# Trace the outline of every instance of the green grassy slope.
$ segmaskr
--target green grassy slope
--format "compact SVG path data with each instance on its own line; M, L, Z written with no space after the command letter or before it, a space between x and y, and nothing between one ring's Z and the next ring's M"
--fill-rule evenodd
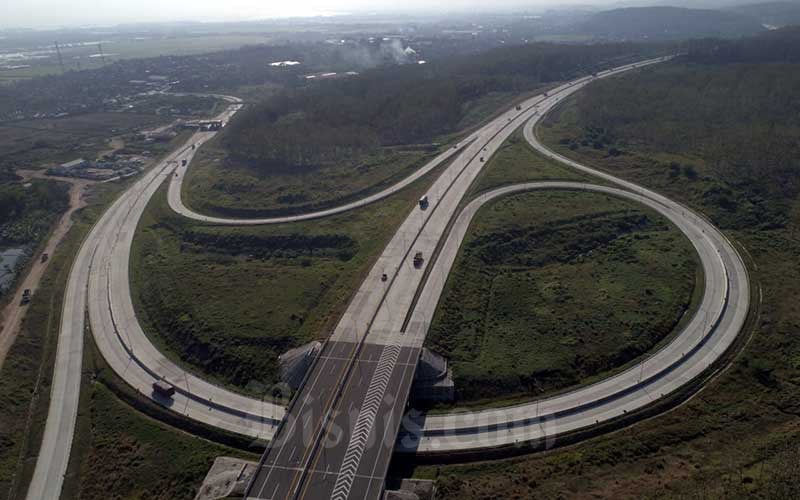
M157 194L146 212L134 242L131 270L135 304L146 331L155 342L176 360L223 383L258 396L278 380L277 356L289 349L328 335L374 260L431 181L429 175L392 197L364 208L321 220L261 227L217 227L194 223L177 216L168 208L163 190Z
M202 148L189 171L183 187L183 197L188 206L201 213L227 217L265 217L314 211L339 205L362 198L389 186L410 175L436 156L442 148L432 145L408 148L385 148L368 155L323 166L307 168L297 171L279 169L268 174L243 162L229 157L215 142Z

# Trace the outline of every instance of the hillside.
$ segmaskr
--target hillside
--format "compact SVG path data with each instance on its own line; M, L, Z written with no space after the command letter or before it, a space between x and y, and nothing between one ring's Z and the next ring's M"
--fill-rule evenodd
M725 11L671 7L637 7L610 10L597 13L581 26L580 31L601 38L616 40L669 40L704 37L720 37L725 38L756 34L765 30L759 21L753 17L734 12Z
M692 62L711 63L735 63L800 62L800 27L793 26L763 33L758 36L737 40L721 40L707 39L690 41L688 45L688 57Z
M493 50L479 56L463 57L435 64L379 68L346 80L323 82L300 89L290 89L259 105L248 109L235 119L222 136L222 144L234 156L264 174L287 170L297 172L363 156L382 147L430 142L438 136L458 131L470 105L491 93L529 91L549 82L564 80L628 58L636 58L655 47L610 44L590 46L563 46L551 44L534 44L526 46Z

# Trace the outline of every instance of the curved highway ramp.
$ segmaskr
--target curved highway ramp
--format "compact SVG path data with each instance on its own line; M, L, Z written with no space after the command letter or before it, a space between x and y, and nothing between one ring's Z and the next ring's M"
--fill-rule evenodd
M99 349L114 371L135 389L164 404L151 389L154 380L165 379L177 389L169 408L204 424L251 437L272 440L248 489L248 498L379 498L392 452L445 453L506 446L523 441L549 439L571 430L587 428L640 408L680 388L719 358L742 328L749 304L749 287L745 268L731 243L706 220L658 194L561 157L541 146L532 130L543 114L591 81L670 59L660 58L610 70L570 82L502 114L407 179L364 200L317 213L274 219L218 219L194 213L183 205L180 196L184 172L199 145L214 136L211 132L199 132L184 146L142 177L107 210L84 242L75 261L67 285L47 424L28 499L58 498L68 462L78 404L85 311L89 311L92 332ZM409 420L401 432L407 399L420 351L444 283L470 221L482 204L498 196L530 189L598 190L645 204L672 220L692 241L702 260L707 281L701 311L672 342L637 366L601 382L552 398L512 407ZM127 270L133 233L148 201L166 178L171 179L168 196L171 208L185 216L215 224L273 224L325 216L360 207L396 192L448 159L452 161L427 192L431 204L424 210L413 208L371 270L320 353L288 410L275 404L238 395L189 374L162 355L144 335L133 310ZM456 216L461 202L488 159L518 127L525 125L525 138L545 155L613 184L615 188L576 183L534 183L506 187L481 195ZM220 119L227 120L239 107L235 99Z

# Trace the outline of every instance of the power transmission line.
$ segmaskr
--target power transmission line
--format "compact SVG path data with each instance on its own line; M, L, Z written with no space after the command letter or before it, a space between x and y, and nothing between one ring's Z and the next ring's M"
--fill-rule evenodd
M62 74L65 72L65 69L62 55L59 44L56 40L55 45L55 47L57 54Z

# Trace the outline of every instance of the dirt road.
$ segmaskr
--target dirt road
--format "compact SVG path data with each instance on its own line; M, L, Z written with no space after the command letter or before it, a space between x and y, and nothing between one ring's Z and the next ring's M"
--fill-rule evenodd
M21 324L28 307L20 305L24 289L30 289L34 294L45 271L50 262L50 258L43 263L40 258L44 252L52 256L72 225L72 216L74 212L85 205L84 196L85 188L94 182L89 180L45 176L42 172L22 170L18 170L17 174L25 180L33 178L40 178L70 183L69 202L69 208L61 215L44 248L30 258L32 263L23 279L17 282L17 287L11 300L4 309L0 318L2 325L0 331L0 370L1 370L8 352L19 334Z

